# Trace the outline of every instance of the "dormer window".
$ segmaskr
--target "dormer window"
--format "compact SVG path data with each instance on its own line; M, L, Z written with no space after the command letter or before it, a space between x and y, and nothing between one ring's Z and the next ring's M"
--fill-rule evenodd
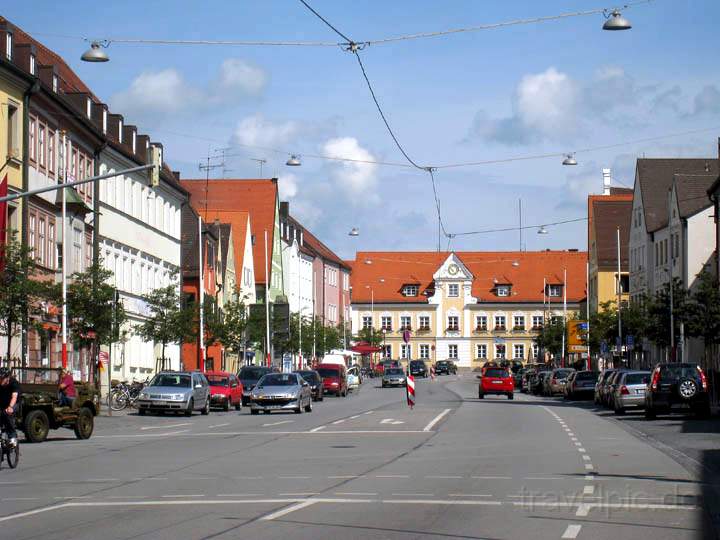
M458 297L459 295L459 284L449 284L448 287L448 297Z
M137 132L133 131L132 136L132 149L133 153L136 153L136 141L137 143L136 133Z
M31 75L36 75L36 62L35 55L31 54L30 57L29 71Z
M496 296L501 297L506 297L510 296L511 285L497 285L495 289L496 295Z
M118 142L122 143L123 141L123 125L122 120L119 120L118 123Z
M52 79L52 89L54 93L57 93L58 91L58 76L55 74L53 74Z
M418 294L419 290L419 286L415 284L407 284L403 286L402 291L403 296L410 297L416 297Z
M103 109L102 126L103 135L107 133L107 110Z
M86 107L86 114L88 118L91 118L91 114L92 100L89 98L87 98Z
M562 295L562 290L563 286L561 285L554 284L549 284L547 287L547 293L548 297L561 297Z
M13 34L7 31L6 36L6 58L11 61L12 60L13 42Z

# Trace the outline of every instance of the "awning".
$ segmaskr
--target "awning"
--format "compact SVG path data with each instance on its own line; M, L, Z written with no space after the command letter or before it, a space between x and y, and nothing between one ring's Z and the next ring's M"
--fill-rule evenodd
M378 352L381 352L382 348L373 346L363 342L353 346L350 349L355 352L362 354L370 354Z

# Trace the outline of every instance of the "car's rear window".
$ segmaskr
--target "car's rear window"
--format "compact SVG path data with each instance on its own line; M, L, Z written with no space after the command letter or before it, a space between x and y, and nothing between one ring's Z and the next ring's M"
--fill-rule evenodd
M616 371L614 370L607 370L609 371L605 371L602 376L602 381L604 382L608 380Z
M385 370L386 375L403 375L404 373L402 369L400 368L390 368Z
M508 376L507 370L502 368L487 368L484 373L484 377L495 378L504 378Z
M624 384L628 385L641 384L645 384L649 381L650 373L630 373L625 376Z
M259 379L264 375L269 372L269 368L259 367L244 367L240 370L239 377L242 379Z
M575 380L597 380L598 376L598 373L594 372L578 372L575 378Z
M556 377L559 378L565 378L569 376L575 370L565 369L560 369L555 372Z
M301 372L296 372L306 381L310 383L314 383L318 378L318 375L313 371L305 371Z
M661 370L661 380L671 380L683 378L689 378L693 379L698 376L698 372L696 366L686 366L679 365L675 366L664 366Z
M189 388L191 385L191 378L189 375L169 374L158 374L153 380L149 386L166 387L172 387Z
M229 379L227 376L211 375L206 375L210 385L215 386L220 386L227 387L229 384Z
M339 377L340 375L340 371L339 369L327 368L318 368L317 371L320 376L324 378L325 377Z

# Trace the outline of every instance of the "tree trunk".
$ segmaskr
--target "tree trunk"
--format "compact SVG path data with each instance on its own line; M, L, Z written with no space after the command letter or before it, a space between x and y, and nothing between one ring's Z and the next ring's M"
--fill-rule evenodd
M165 368L165 346L166 346L165 342L162 343L161 354L161 370L164 370Z
M11 364L11 349L12 335L13 319L9 317L6 319L7 339L7 355L6 359L8 368Z

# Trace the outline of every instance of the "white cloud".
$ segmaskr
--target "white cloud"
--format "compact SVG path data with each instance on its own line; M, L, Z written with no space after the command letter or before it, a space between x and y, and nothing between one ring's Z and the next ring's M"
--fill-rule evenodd
M298 192L298 181L297 176L291 173L279 175L278 182L279 199L287 201L294 198Z
M217 83L218 90L224 95L234 92L250 95L257 95L261 94L267 83L268 78L266 72L260 68L238 58L228 58L222 62Z
M269 121L262 114L257 114L240 120L236 128L233 137L234 142L245 145L254 146L261 146L272 147L285 144L293 138L298 133L299 127L295 122L291 121L276 123Z
M378 197L376 191L377 183L377 165L372 163L347 162L339 161L331 164L333 180L337 185L353 196L361 195L368 200L374 200ZM328 140L322 147L323 154L334 157L339 157L365 161L375 161L374 156L367 150L361 146L355 137L341 137Z
M124 114L126 111L135 112L166 113L176 111L198 98L200 93L189 85L177 70L171 68L156 72L144 72L135 78L128 89L117 94L111 99L113 109Z
M716 85L707 85L694 97L693 108L694 114L716 114L720 113L720 91Z

